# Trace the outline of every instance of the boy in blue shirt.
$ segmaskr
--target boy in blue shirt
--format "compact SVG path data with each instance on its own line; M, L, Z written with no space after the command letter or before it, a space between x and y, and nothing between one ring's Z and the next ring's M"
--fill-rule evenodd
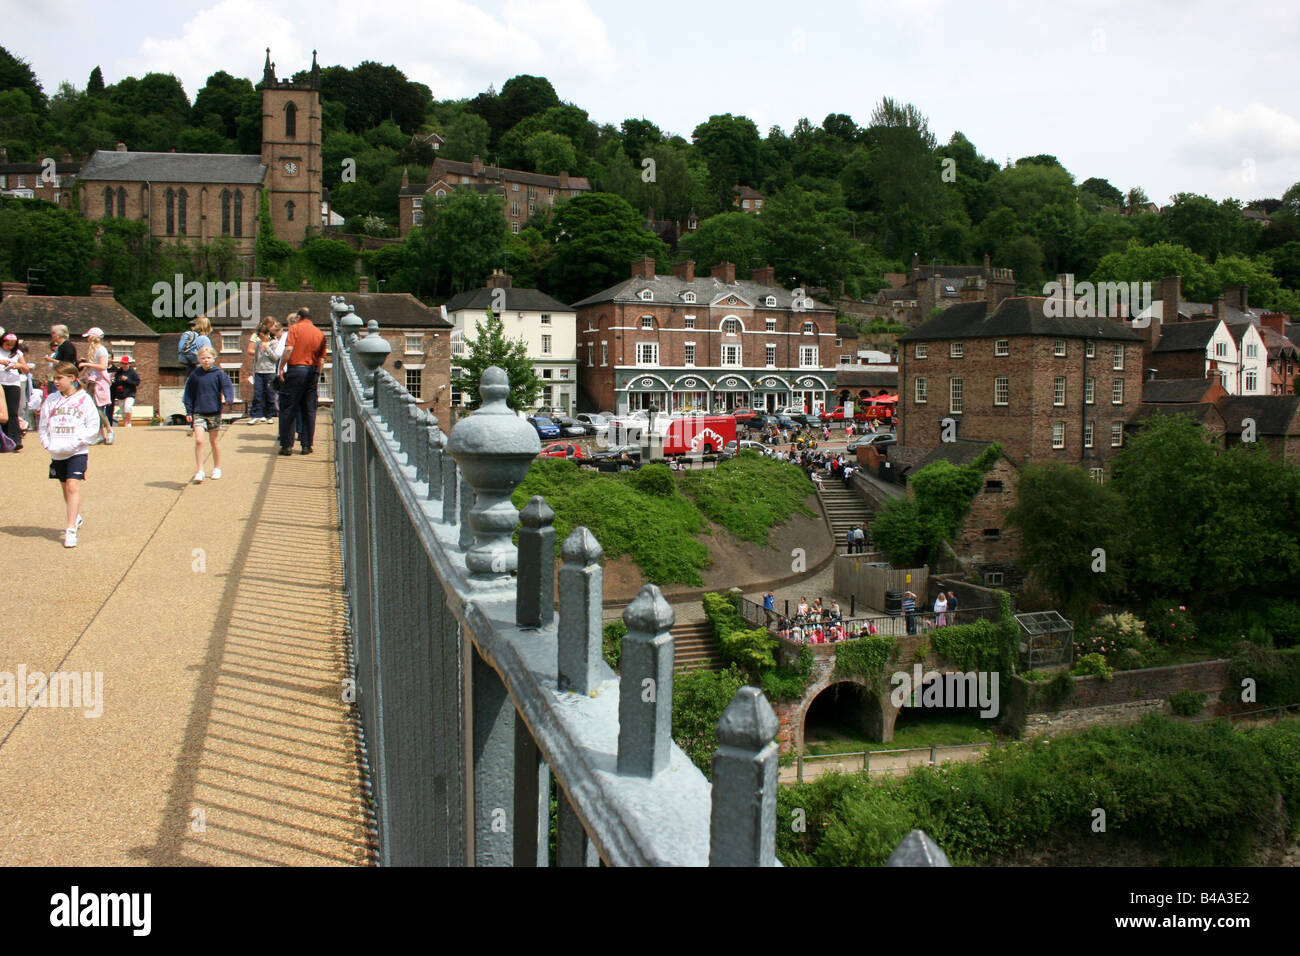
M212 476L213 480L222 478L220 463L219 437L223 399L226 404L232 404L234 399L233 384L227 374L216 366L216 351L211 345L200 347L198 354L199 365L186 381L183 397L187 421L192 423L195 442L196 473L193 479L195 483L202 483L206 477L203 467L203 435L207 433L211 446L214 466Z

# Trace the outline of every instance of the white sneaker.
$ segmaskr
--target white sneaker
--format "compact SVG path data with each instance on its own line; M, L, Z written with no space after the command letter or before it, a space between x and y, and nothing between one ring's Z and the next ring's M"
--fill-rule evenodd
M64 548L75 548L77 545L77 530L72 528L65 530Z
M79 514L78 514L74 530L79 530L83 523L83 517Z
M194 476L193 481L195 483L201 483L205 480L206 476L204 470L198 470Z
M115 441L115 431L110 430L108 435L104 440L105 445L112 445Z
M222 478L222 469L218 467L219 468L215 468L211 474L211 478L215 480Z

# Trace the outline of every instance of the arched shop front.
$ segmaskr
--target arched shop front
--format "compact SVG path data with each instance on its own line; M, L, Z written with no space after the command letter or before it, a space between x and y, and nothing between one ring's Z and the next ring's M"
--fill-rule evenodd
M823 376L810 374L798 376L791 384L791 405L803 408L806 413L818 413L826 409L828 400L834 398L834 393Z
M771 412L775 412L791 404L790 396L791 392L789 383L784 377L768 375L758 379L754 391L753 406Z
M638 375L630 381L627 387L627 410L648 409L653 406L662 411L668 410L671 389L666 381L658 375Z
M672 398L671 411L690 409L710 410L711 406L710 394L711 390L710 382L698 375L684 375L677 378L672 384Z
M737 408L750 407L753 390L751 383L744 377L736 375L724 375L719 377L713 391L711 411L729 412Z

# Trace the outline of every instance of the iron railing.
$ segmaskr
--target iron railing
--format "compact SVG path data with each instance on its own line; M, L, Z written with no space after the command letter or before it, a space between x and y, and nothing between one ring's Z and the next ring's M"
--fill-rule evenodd
M553 513L539 496L519 513L508 497L541 447L534 430L505 406L508 383L499 369L484 373L483 406L444 437L431 414L380 366L388 351L373 320L364 339L350 333L362 324L341 301L335 301L334 424L348 618L355 650L355 692L377 825L379 862L389 865L547 865L551 779L558 783L557 862L561 865L776 865L777 717L756 688L739 690L720 722L713 786L670 739L674 614L657 587L648 584L625 612L621 681L602 660L601 548L586 528L576 528L563 545L556 614ZM517 547L510 539L522 518Z
M541 447L535 430L506 406L509 384L500 368L483 373L481 407L444 435L431 414L380 366L390 350L373 320L359 339L362 321L342 299L334 300L334 425L344 579L353 652L355 700L382 865L548 865L552 779L556 782L555 862L561 865L776 865L777 717L758 688L739 689L718 723L712 785L671 739L674 613L657 586L647 584L625 611L620 678L602 660L602 547L585 527L576 527L563 544L556 597L554 514L539 495L518 512L509 498ZM916 830L897 847L892 865L946 865L942 852Z

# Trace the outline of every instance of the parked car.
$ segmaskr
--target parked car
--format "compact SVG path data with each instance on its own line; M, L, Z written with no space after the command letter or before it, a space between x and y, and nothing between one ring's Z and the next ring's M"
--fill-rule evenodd
M889 445L897 442L896 435L886 431L872 433L856 438L846 446L846 451L856 451L858 447Z
M758 417L756 410L752 408L745 407L735 409L733 415L737 420L738 423L751 421Z
M587 433L594 435L609 431L610 419L602 414L596 413L580 413L573 417L577 421L591 429Z
M725 447L726 452L733 455L743 450L751 450L762 454L765 452L766 446L758 442L747 440L742 440L738 441L729 441Z
M595 452L588 457L593 461L599 461L619 458L625 453L633 459L639 462L641 457L641 448L636 445L617 445Z
M545 439L557 439L562 437L560 427L554 423L551 419L541 416L536 416L527 419L531 425L535 428L540 438Z
M587 429L585 425L571 418L565 417L554 417L552 420L561 428L562 436L566 438L581 437L585 437L588 433Z
M545 457L560 457L570 459L581 459L585 457L582 450L579 446L569 443L553 443L543 447L540 456Z

